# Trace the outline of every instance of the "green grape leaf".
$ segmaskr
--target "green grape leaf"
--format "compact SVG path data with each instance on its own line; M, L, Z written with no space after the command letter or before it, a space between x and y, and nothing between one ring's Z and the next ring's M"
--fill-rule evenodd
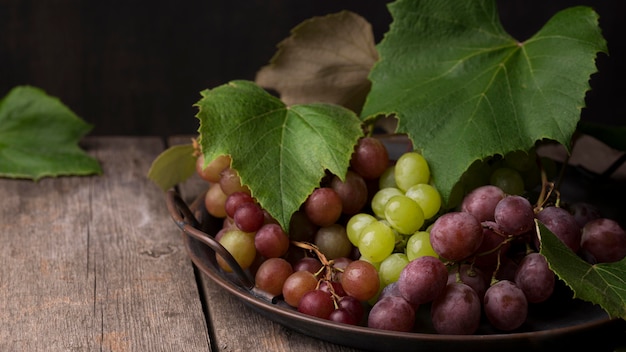
M279 99L271 95L253 82L239 80L201 92L202 98L197 102L201 150L207 162L220 155L231 155L231 165L239 174L242 184L247 185L262 207L279 222L283 228L287 229L292 214L299 208L325 175L326 170L344 179L356 143L363 134L361 121L355 113L339 105L320 103L287 106Z
M611 318L617 318L626 319L626 258L614 263L601 263L592 265L582 259L572 251L541 223L537 221L540 233L541 248L540 253L546 257L550 267L560 279L564 281L574 292L574 297L599 305L606 311Z
M370 75L372 86L361 115L364 120L383 115L395 115L399 121L397 131L408 135L417 151L421 152L430 164L434 183L447 201L455 183L474 161L516 150L527 150L539 140L547 139L554 140L570 148L570 140L579 120L590 75L597 70L594 59L598 52L607 50L605 41L598 26L598 15L589 7L573 7L559 12L528 40L521 43L505 32L498 18L494 0L456 1L427 0L417 1L399 0L389 5L393 20L389 31L377 47L380 57Z
M15 178L23 178L37 180L44 177L101 174L102 170L98 161L83 151L78 144L81 138L91 130L92 126L81 119L76 115L58 99L48 95L41 89L29 86L19 86L12 89L5 97L0 100L0 177Z
M194 148L193 144L183 144L169 147L154 159L148 172L147 177L165 191L184 181L196 173L196 158L194 155Z
M255 80L258 85L278 92L282 101L288 105L321 102L338 104L358 112L361 108L371 85L367 77L378 57L371 25L363 17L348 11L342 11L337 13L309 19L294 28L288 38L279 43L277 52L271 60L269 65L262 67L257 74Z

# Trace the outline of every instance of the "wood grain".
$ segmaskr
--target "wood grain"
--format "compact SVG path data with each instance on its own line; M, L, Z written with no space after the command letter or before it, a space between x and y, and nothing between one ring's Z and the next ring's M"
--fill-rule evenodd
M105 173L101 176L44 179L37 183L25 180L0 180L0 227L0 351L209 351L210 345L193 269L181 243L179 233L173 229L165 206L163 193L145 177L151 162L163 148L163 143L157 138L88 138L84 147L101 162Z

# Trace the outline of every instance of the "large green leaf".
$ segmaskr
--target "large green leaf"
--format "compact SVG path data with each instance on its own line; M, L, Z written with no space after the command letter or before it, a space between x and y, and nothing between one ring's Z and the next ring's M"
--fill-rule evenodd
M431 167L435 184L446 200L453 186L473 161L515 150L528 150L538 140L553 139L568 147L582 109L590 75L596 71L594 58L599 51L606 51L606 44L597 23L597 14L589 7L573 7L559 12L536 34L524 42L519 42L505 32L498 18L495 0L462 1L448 0L400 0L388 6L394 19L389 31L377 47L381 58L371 71L372 88L361 115L365 119L380 115L394 114L399 118L398 132L407 133L417 150L423 153Z
M0 102L0 176L12 178L27 178L36 180L47 176L99 174L102 172L98 161L84 152L78 145L79 140L90 131L92 126L81 119L56 98L50 96L38 88L27 86L20 86L12 89Z
M199 108L198 116L201 149L207 163L219 155L226 154L231 156L233 168L238 171L242 183L248 185L253 195L266 210L286 229L291 216L319 183L327 170L343 179L358 138L362 136L361 121L352 111L337 105L316 103L316 104L286 106L282 101L268 93L253 82L243 81L235 81L203 92L201 100L196 104Z
M563 280L574 292L574 297L599 305L613 318L626 319L626 259L612 263L603 263L592 265L583 260L562 243L559 239L542 224L538 223L541 236L541 248L540 253L545 256L551 268L559 278Z

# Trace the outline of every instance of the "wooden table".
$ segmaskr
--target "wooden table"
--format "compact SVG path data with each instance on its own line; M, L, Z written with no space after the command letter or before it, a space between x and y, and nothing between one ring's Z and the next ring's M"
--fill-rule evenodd
M356 351L308 337L277 324L256 313L210 281L195 269L185 251L181 237L167 210L164 193L146 177L150 164L166 146L160 138L111 137L88 137L81 145L101 162L104 172L102 176L45 178L39 181L0 179L0 351L303 351ZM181 195L189 202L206 186L196 178L180 186ZM171 138L170 144L190 142L188 138Z

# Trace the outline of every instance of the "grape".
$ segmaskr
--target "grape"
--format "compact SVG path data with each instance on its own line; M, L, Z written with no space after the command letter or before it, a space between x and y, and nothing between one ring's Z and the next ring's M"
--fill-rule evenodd
M348 170L345 177L345 181L342 181L338 176L334 176L331 181L330 186L337 194L341 200L343 213L349 215L353 215L357 213L367 204L368 198L368 189L364 179L360 175L355 172Z
M469 285L459 282L448 283L445 288L444 292L433 301L431 308L431 320L436 331L441 334L466 335L473 334L479 327L481 316L481 300L475 291Z
M255 285L262 290L275 296L281 294L282 292L283 285L286 280L293 272L291 264L282 258L269 258L261 263L255 274Z
M367 301L374 297L379 292L380 283L378 273L375 267L371 263L361 260L353 261L345 268L341 278L341 283L344 290L347 294L354 297L361 302Z
M519 263L514 277L514 282L524 293L529 303L539 303L548 299L553 293L555 285L555 275L549 267L547 262L544 256L535 252L526 255Z
M391 228L388 225L381 221L376 221L366 226L362 231L358 246L360 252L362 257L367 258L368 261L376 263L380 262L392 253L395 247L395 235Z
M483 226L483 239L480 245L476 251L473 260L474 265L483 268L494 268L497 264L499 256L500 257L507 252L511 245L511 242L505 240L508 238L498 233L493 229L498 229L499 225L491 221L487 221L482 224L488 226Z
M520 173L513 169L506 167L501 167L494 170L490 177L489 182L493 185L498 187L503 190L506 194L513 195L522 195L524 192L525 183Z
M288 234L289 232L289 238L294 241L299 241L308 242L312 241L315 234L319 228L319 226L313 223L303 211L298 210L292 214L290 220Z
M405 195L415 201L419 205L423 212L424 219L431 219L438 213L441 207L442 203L441 195L435 187L429 184L422 183L412 186L406 190Z
M353 248L352 244L348 238L344 226L337 224L332 224L332 225L320 228L317 232L314 238L314 243L326 258L330 260L336 258L349 256Z
M383 287L379 294L378 299L379 300L383 299L384 297L391 296L395 296L402 297L402 296L399 290L397 281L391 283L386 286ZM420 306L418 305L414 307L415 311Z
M295 271L284 281L282 292L284 300L286 303L293 307L298 307L301 298L307 293L316 289L318 281L314 274L308 271Z
M213 216L219 218L223 218L227 216L225 209L225 203L228 196L223 192L219 183L212 183L209 187L204 199L205 203L205 207L208 213Z
M235 223L238 228L245 232L255 232L262 227L265 221L265 217L263 211L260 206L256 203L250 202L245 202L240 204L235 211L233 219Z
M336 308L338 309L333 310L329 316L328 319L335 322L347 324L352 325L357 325L359 321L346 309L344 308Z
M582 229L581 245L583 249L595 258L598 263L603 263L619 261L626 256L626 233L615 220L604 218L600 218L589 222Z
M520 172L528 171L533 170L536 166L536 154L533 147L530 151L518 150L512 151L505 154L503 160L505 165L511 168Z
M226 167L220 174L220 178L219 183L223 191L227 195L237 192L251 193L248 187L242 184L239 176L236 170L230 167Z
M318 286L318 289L329 293L337 297L343 297L347 295L340 282L325 280L321 280Z
M254 203L255 201L253 197L249 194L245 192L238 191L231 194L227 196L225 203L225 210L228 217L234 218L235 211L240 204L247 203Z
M534 222L535 216L532 205L530 203L526 198L518 195L510 195L498 202L494 211L494 217L495 221L506 234L513 236L517 236L527 232L534 228L535 224Z
M323 264L317 258L311 257L304 257L297 261L293 266L293 271L307 271L313 274L315 274L323 268Z
M536 214L536 218L542 223L568 247L575 253L579 252L582 232L573 215L561 207L550 206L543 209Z
M415 323L415 312L411 304L401 297L395 296L388 296L376 302L369 313L368 320L368 327L384 330L403 332L409 332L412 330Z
M430 236L429 232L423 231L418 231L411 235L408 240L405 247L406 251L407 259L410 261L416 258L423 256L432 256L438 258L438 254L434 251L430 242Z
M369 214L365 213L359 213L352 216L348 221L346 225L346 232L349 240L354 246L358 246L362 232L365 227L373 222L378 221L375 217Z
M461 263L463 264L453 266L449 271L448 278L448 284L455 282L460 282L466 284L474 290L482 302L482 300L485 292L488 287L489 279L490 279L481 269L466 263Z
M253 262L256 256L256 250L254 242L254 235L237 229L232 229L225 232L220 238L219 242L233 257L242 269L247 269ZM232 272L232 270L225 260L220 256L216 254L216 259L219 266L226 272Z
M577 202L568 206L568 211L575 217L576 221L580 228L582 228L589 222L596 219L600 218L601 216L599 209L593 205L585 202Z
M378 179L389 166L389 154L384 144L378 139L371 137L364 137L359 140L351 157L350 164L351 168L365 179Z
M483 304L483 308L486 316L491 325L497 329L505 331L510 331L519 328L526 320L528 312L528 302L522 290L516 286L514 282L507 280L501 280L489 287L485 293Z
M397 281L403 268L407 265L409 261L405 253L393 253L381 262L378 270L382 287L386 286L391 283Z
M357 299L353 296L345 295L340 298L337 302L338 308L343 309L347 311L355 318L357 322L361 320L365 314L365 310L362 303Z
M461 210L470 213L481 222L486 221L494 221L494 214L496 206L505 196L504 191L498 187L493 185L485 185L477 188L472 191L465 196L461 204Z
M468 257L475 252L482 242L483 236L483 230L479 221L471 214L464 212L451 212L443 215L438 218L433 225L430 231L430 242L434 250L441 257L451 261L458 261Z
M397 195L390 198L385 205L384 212L385 218L395 230L402 234L411 234L418 230L424 223L424 215L422 210L418 203L404 195Z
M332 267L336 269L338 269L333 272L333 279L339 282L341 281L342 272L353 260L349 258L345 257L340 257L332 260Z
M408 152L401 155L398 159L395 165L394 177L398 188L404 192L412 186L422 183L427 184L430 179L430 170L428 164L423 156L416 152Z
M399 290L403 298L407 300L411 305L415 306L430 302L442 293L447 283L448 277L448 272L446 267L439 259L429 256L424 256L410 261L403 269L397 282Z
M336 223L342 213L342 202L340 197L332 188L326 187L321 187L315 189L312 193L306 200L304 204L304 210L308 218L315 224L319 226L328 226Z
M372 198L371 203L371 207L373 212L375 216L381 219L385 217L385 207L390 198L397 195L403 195L403 192L396 188L382 188L376 192Z
M378 188L382 189L383 188L397 188L397 186L395 182L395 166L391 164L383 173L378 180Z
M220 174L224 169L230 166L231 158L227 155L221 155L217 157L210 162L204 168L204 164L205 160L202 154L196 159L196 171L200 177L206 181L213 183L219 183L221 175Z
M280 257L287 253L290 243L289 237L287 235L283 230L279 224L270 223L262 226L255 234L255 246L259 254L267 258Z
M329 293L317 289L308 292L303 295L300 300L297 308L299 312L309 315L324 319L328 319L330 315L335 309L332 297Z

